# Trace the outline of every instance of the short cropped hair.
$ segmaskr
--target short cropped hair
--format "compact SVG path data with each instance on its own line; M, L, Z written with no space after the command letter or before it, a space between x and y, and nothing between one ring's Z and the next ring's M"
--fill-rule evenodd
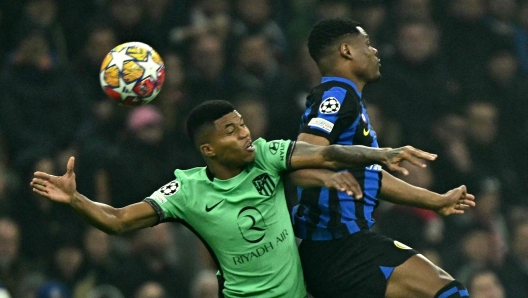
M199 129L205 125L211 125L218 119L229 113L233 112L235 109L232 103L224 100L210 100L212 101L207 101L199 105L192 109L187 118L186 122L186 126L187 134L194 144L196 135Z
M332 18L334 19L325 19L316 23L311 30L308 39L308 47L310 55L317 64L325 56L327 48L333 44L339 38L347 34L355 35L360 33L357 27L362 25L355 21L348 19Z

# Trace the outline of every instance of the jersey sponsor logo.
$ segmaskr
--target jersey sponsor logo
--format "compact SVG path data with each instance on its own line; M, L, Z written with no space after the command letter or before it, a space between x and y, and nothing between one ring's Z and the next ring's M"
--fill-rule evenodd
M243 238L246 242L253 243L258 243L265 237L266 233L266 224L263 217L261 213L257 208L251 206L247 206L241 209L237 217L237 223L241 234Z
M285 241L289 238L290 234L289 235L288 230L284 229L280 234L276 235L275 241L271 241L263 243L258 247L249 252L242 254L234 256L233 259L234 265L237 265L247 263L255 259L257 259L272 251L276 248L280 246Z
M265 173L258 176L254 179L253 178L253 183L260 195L266 196L270 196L273 192L275 188L275 184L271 178L267 173Z
M333 114L338 112L340 108L340 104L338 100L334 97L328 97L321 102L319 109L320 112L324 114Z
M370 127L368 130L365 128L364 127L363 132L364 136L368 136L370 132Z
M167 196L173 195L174 194L178 192L180 185L178 181L174 180L174 181L168 183L159 189L159 192L164 195Z
M222 200L218 202L210 207L206 205L205 209L207 211L205 212L210 212L212 210L224 201L226 199L222 199Z
M279 142L277 141L273 141L269 143L269 149L271 154L274 155L276 154L279 148Z
M399 248L402 249L412 249L412 248L398 241L394 241L394 245Z
M334 123L322 118L313 118L309 121L308 126L317 127L318 127L328 132L331 132L334 126Z

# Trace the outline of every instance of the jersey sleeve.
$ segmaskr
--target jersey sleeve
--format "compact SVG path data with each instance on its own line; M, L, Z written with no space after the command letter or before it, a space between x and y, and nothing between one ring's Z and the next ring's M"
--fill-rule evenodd
M148 197L143 200L144 201L151 205L158 215L159 219L158 223L169 221L174 221L181 218L183 213L181 211L181 205L184 201L184 195L182 191L180 191L181 187L181 183L176 177L176 179L166 184L157 190Z
M293 147L295 143L290 140L279 140L267 141L263 139L259 139L253 143L257 146L256 163L267 170L274 173L279 173L286 170L290 168L290 158Z
M335 143L341 134L359 118L360 110L359 102L353 97L347 94L347 90L340 87L333 87L323 93L320 100L314 100L311 106L307 110L304 116L304 124L301 128L300 132L307 133L323 137L329 140L330 143Z

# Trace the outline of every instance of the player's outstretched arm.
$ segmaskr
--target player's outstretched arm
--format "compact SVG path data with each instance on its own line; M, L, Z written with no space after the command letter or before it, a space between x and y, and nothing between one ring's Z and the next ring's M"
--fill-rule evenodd
M392 149L393 148L374 148L356 145L352 146L333 145L327 146L320 146L307 143L308 142L297 141L291 156L291 160L290 165L292 169L309 168L325 168L337 170L342 169L366 166L379 163L386 165L389 169L403 174L408 176L408 170L400 166L400 163L405 160L416 166L423 167L427 166L421 160L432 160L436 159L436 155L419 150L410 146Z
M385 171L383 171L382 185L379 198L396 204L405 205L432 210L443 216L447 216L453 214L463 214L466 209L475 206L474 196L468 193L465 185L451 190L444 194L439 194L420 187L417 187L397 178Z
M321 187L331 188L346 192L350 196L354 195L355 199L361 199L363 195L360 185L352 174L348 171L340 172L336 172L324 169L304 169L298 170L289 173L289 177L296 186L304 188Z
M152 226L158 222L158 216L154 209L147 203L143 202L130 205L123 208L115 208L105 204L94 202L77 192L74 168L74 158L70 157L67 166L67 172L62 176L56 176L43 172L35 172L34 177L30 184L34 192L52 201L70 205L78 215L79 215L86 221L97 228L109 234L118 234L133 230Z

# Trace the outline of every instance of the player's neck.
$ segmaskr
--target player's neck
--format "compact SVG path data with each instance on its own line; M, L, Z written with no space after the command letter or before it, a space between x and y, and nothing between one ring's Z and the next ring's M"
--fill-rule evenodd
M217 163L209 162L207 165L209 173L213 175L214 178L222 180L227 180L232 178L240 174L244 169L242 168L230 168L223 165Z
M322 74L325 77L339 77L347 79L351 81L356 85L357 89L357 91L361 93L364 86L365 86L366 82L347 72L343 71L339 69L333 69L335 70L328 71Z

